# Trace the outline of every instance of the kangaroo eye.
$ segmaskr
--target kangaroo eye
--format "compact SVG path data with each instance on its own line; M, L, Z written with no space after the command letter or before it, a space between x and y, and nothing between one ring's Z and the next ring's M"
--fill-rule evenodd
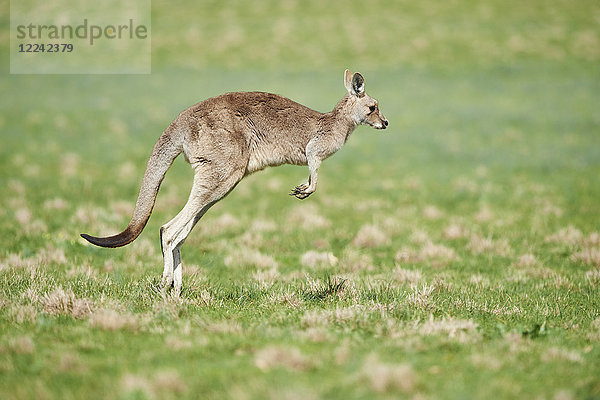
M374 112L376 108L376 106L369 106L369 108L370 112Z

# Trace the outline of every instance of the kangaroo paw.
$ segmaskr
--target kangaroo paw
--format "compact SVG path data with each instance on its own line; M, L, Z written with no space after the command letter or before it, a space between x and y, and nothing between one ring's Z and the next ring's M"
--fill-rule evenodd
M306 183L297 186L293 189L289 195L294 196L300 199L304 199L311 195L314 191L314 189L311 189L309 185Z

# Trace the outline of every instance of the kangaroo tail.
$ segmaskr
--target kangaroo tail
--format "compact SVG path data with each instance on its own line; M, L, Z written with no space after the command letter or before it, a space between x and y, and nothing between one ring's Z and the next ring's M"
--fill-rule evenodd
M124 246L132 242L140 235L146 224L151 214L160 185L167 171L170 167L175 159L183 151L182 142L177 136L179 136L172 124L160 137L155 146L148 161L146 169L137 201L131 220L126 228L120 233L112 236L104 237L96 237L86 234L81 234L82 237L91 243L98 246L112 248Z

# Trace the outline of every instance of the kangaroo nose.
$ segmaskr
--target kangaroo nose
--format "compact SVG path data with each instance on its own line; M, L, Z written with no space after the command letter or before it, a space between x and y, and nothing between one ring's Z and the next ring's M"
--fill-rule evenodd
M388 125L388 121L386 120L384 120L384 124L386 128Z

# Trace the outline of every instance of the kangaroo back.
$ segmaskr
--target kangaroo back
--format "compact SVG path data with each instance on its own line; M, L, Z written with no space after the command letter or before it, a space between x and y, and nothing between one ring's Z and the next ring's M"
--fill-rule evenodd
M183 150L183 141L172 123L163 133L157 142L149 158L136 204L132 217L127 227L120 233L112 236L104 237L96 237L86 234L81 234L82 237L91 243L98 246L112 248L124 246L132 242L140 235L146 224L151 214L159 188L167 171L175 159Z

